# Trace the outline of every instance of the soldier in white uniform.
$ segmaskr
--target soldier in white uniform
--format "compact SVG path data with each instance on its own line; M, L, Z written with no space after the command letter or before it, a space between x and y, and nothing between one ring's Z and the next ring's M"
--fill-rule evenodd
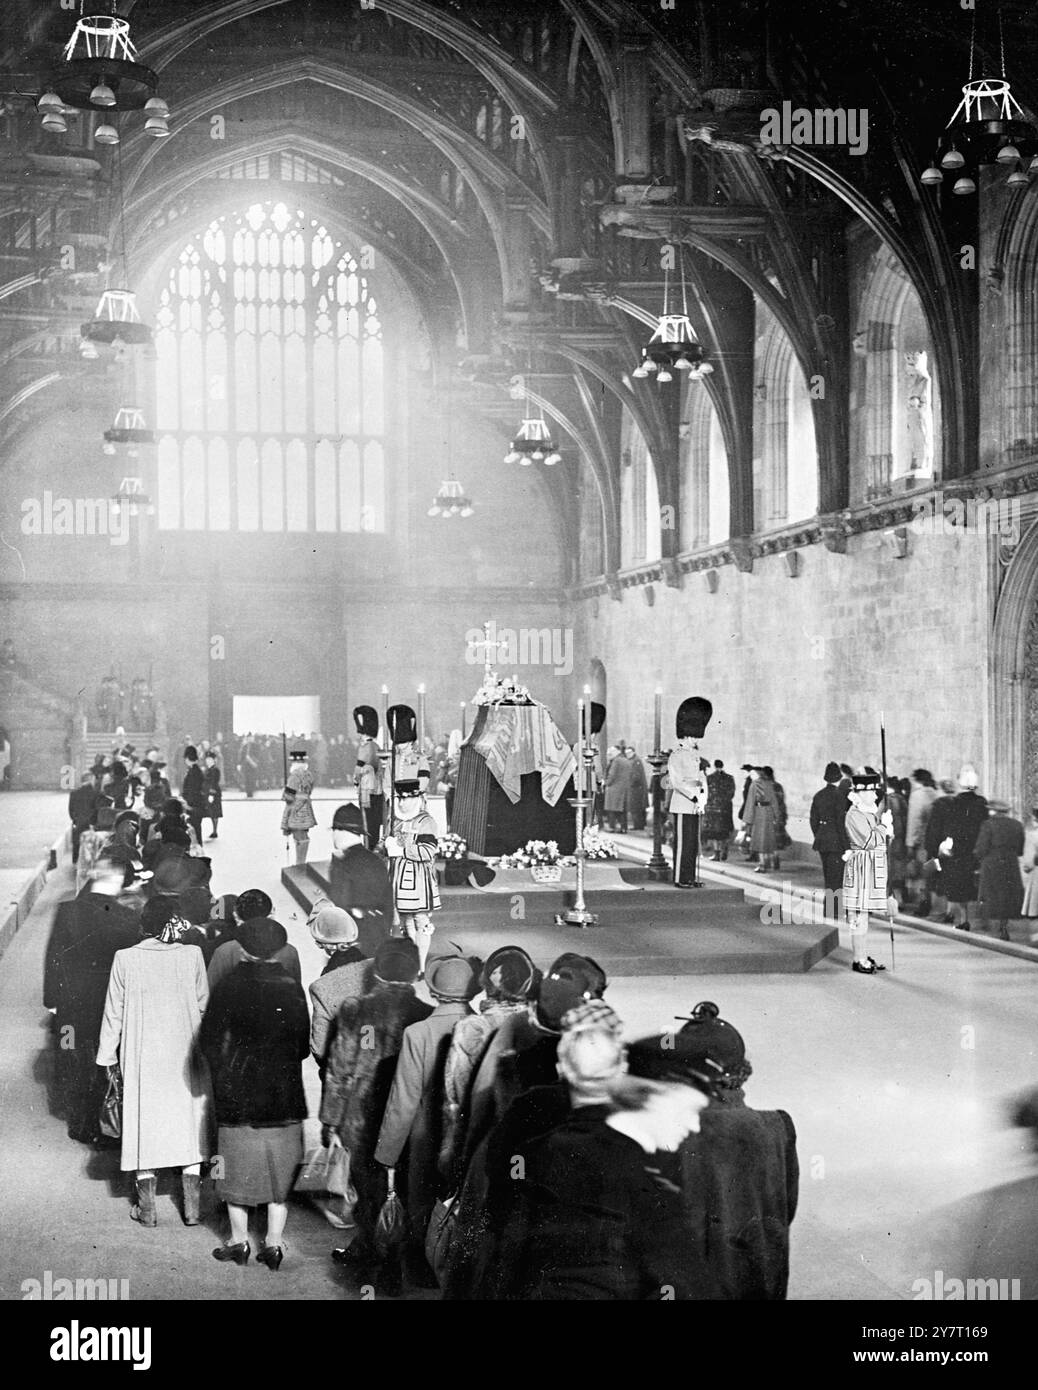
M701 766L699 742L712 715L712 704L701 697L692 697L682 702L676 716L677 749L672 752L668 761L666 783L671 791L670 812L674 820L673 884L684 889L702 886L697 877L700 817L705 809L708 793L706 778Z

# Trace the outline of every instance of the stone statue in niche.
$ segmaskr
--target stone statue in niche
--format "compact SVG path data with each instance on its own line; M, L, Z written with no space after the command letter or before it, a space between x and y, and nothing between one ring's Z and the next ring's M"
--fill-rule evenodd
M928 369L928 357L925 351L905 353L907 372L907 400L908 474L930 476L933 470L933 417L930 373Z

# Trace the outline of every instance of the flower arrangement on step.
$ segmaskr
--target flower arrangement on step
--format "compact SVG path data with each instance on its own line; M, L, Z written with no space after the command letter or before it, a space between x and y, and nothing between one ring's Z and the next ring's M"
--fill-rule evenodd
M619 857L614 841L601 833L596 826L586 827L583 833L583 846L585 858L589 860L614 860Z
M438 838L437 847L437 855L446 860L462 860L468 856L468 849L467 842L460 836L453 832L449 832Z
M502 856L493 861L494 867L505 869L512 868L529 868L560 865L563 861L556 841L530 840L521 848L511 854Z

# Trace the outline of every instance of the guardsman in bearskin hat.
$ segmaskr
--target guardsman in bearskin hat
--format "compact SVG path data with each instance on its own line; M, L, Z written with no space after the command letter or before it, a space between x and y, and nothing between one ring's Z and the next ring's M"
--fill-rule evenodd
M697 878L700 818L706 807L708 788L701 764L699 742L712 715L712 704L701 697L690 697L681 703L676 714L676 732L678 747L670 755L666 774L671 793L670 812L674 818L673 884L681 889L701 886Z
M359 740L357 750L354 783L358 791L358 800L364 823L364 843L366 849L373 850L380 838L385 808L382 771L378 744L379 722L376 710L372 706L363 705L354 708L353 715Z
M394 804L391 831L383 844L390 863L395 912L407 936L418 947L420 968L423 976L434 930L430 914L442 907L435 872L435 862L438 840L435 823L425 807L424 798L417 777L397 778L394 784Z
M308 858L309 832L317 823L311 800L314 784L308 765L308 755L305 749L293 749L289 755L291 764L286 785L283 790L282 799L286 803L282 818L281 829L285 837L290 835L295 839L297 865L304 864Z
M392 705L387 711L386 716L393 747L392 774L395 780L418 780L421 795L426 793L430 777L430 764L420 749L418 741L417 716L410 705Z
M869 956L866 949L870 912L885 914L888 910L888 875L887 840L893 835L893 818L889 809L879 816L877 802L881 787L881 775L873 769L865 768L853 775L845 827L850 848L843 853L844 873L842 893L843 911L850 928L854 972L871 975L886 968Z

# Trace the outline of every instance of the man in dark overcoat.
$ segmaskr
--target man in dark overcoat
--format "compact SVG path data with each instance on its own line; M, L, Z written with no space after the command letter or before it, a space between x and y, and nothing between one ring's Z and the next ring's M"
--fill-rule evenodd
M405 1029L431 1015L431 1007L415 997L414 984L419 972L418 948L406 938L385 941L375 956L375 987L360 999L347 1002L339 1012L325 1072L320 1113L323 1143L330 1146L341 1144L350 1154L351 1177L357 1193L354 1215L358 1234L348 1249L334 1252L334 1259L364 1272L382 1295L397 1296L402 1284L399 1257L381 1261L375 1256L374 1231L388 1190L386 1169L374 1159L375 1149L393 1082Z
M820 856L826 893L830 896L826 904L827 912L834 916L838 916L837 895L842 887L844 868L843 854L849 847L845 824L849 803L841 787L843 776L839 765L831 761L826 766L823 776L824 786L813 797L810 810L810 825L814 837L813 847Z
M139 934L138 915L117 900L124 883L124 865L102 857L91 871L91 878L76 897L59 904L46 951L43 997L44 1006L55 1013L58 1080L64 1103L69 1137L82 1143L95 1143L100 1139L99 1114L106 1087L105 1071L95 1063L111 968L116 951L136 945Z
M934 802L926 832L926 846L929 857L938 860L940 867L936 890L948 900L953 923L958 930L970 931L969 905L977 899L977 860L974 852L977 840L988 813L987 801L978 793L979 780L975 769L967 764L961 769L958 780L959 791L956 796Z

